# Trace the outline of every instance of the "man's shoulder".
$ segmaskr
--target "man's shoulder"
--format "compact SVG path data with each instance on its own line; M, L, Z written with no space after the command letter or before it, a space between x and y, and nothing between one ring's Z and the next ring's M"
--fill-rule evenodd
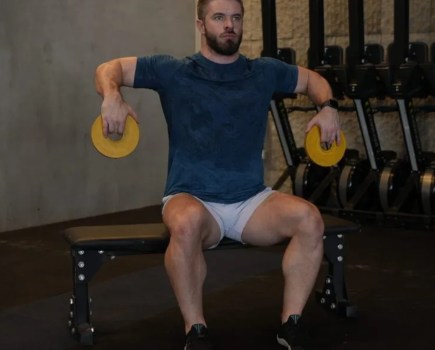
M270 57L258 57L254 58L247 58L247 60L251 61L252 64L264 65L268 66L283 65L289 65L286 63L276 58Z
M138 57L139 62L155 64L162 64L177 65L181 65L185 64L188 59L187 57L183 58L178 58L172 55L166 54L155 54L151 55Z
M150 74L150 72L153 72L161 78L165 77L169 79L174 76L177 72L184 70L183 67L187 66L191 61L189 57L179 58L169 54L155 54L153 55L138 57L137 62L137 72L146 72L146 74Z
M253 59L251 64L254 70L266 71L270 73L275 74L278 76L283 76L289 74L293 75L297 74L298 66L294 64L290 64L281 60L277 58L269 57L260 57Z

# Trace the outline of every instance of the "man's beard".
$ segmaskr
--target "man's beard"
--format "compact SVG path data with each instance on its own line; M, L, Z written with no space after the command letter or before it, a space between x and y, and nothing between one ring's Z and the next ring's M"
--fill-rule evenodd
M205 29L205 36L208 46L214 51L219 54L226 56L231 56L238 52L242 39L243 34L240 34L240 36L236 38L236 42L231 39L226 39L224 43L219 43L218 38L216 35L212 35L208 33L207 29Z

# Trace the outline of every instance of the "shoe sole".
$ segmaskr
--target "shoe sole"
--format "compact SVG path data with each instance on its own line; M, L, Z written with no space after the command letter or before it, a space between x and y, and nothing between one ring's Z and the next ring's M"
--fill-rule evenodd
M289 345L285 339L281 338L280 339L278 335L277 338L277 342L281 345L285 347L287 347L288 350L291 350L291 346Z

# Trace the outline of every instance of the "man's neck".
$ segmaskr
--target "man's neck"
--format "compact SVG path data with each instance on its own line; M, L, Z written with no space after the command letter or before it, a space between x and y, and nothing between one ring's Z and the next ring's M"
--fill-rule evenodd
M214 51L209 47L207 45L203 45L200 51L203 56L209 60L215 63L222 64L229 64L234 62L239 58L240 54L241 53L237 52L234 54L229 56L225 55L219 54Z

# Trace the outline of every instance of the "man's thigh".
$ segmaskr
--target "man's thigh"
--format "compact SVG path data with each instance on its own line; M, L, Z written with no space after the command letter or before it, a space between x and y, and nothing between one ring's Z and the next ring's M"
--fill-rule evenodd
M248 244L264 246L275 244L280 242L293 236L296 231L298 226L304 218L307 210L312 204L301 198L296 196L276 191L272 194L257 207L248 221L243 231L242 236L243 241Z

